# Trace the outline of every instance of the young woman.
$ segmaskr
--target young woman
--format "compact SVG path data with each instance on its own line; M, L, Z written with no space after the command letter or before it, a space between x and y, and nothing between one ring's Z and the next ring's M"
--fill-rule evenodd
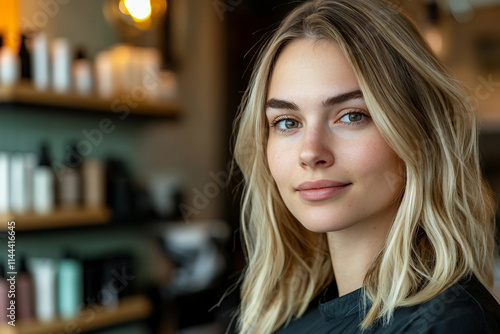
M243 283L239 326L242 333L383 333L500 333L500 307L489 291L493 283L493 261L496 253L493 198L481 175L478 156L476 118L471 104L441 64L437 61L416 29L398 8L380 0L319 0L303 3L286 18L262 50L243 101L235 150L235 158L243 173L246 186L242 203L242 230L248 261Z

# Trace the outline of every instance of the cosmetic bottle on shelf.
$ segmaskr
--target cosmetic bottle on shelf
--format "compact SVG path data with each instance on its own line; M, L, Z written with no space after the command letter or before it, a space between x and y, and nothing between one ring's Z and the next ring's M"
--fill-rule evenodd
M56 319L57 304L56 293L56 280L57 266L55 260L48 258L33 258L30 260L34 280L35 302L35 313L38 320L46 322Z
M16 279L17 290L16 293L16 300L17 318L20 320L26 319L30 319L34 318L34 297L33 280L31 274L27 271L26 264L26 257L21 257L19 270Z
M82 158L76 157L77 153L76 143L70 146L70 150L65 159L65 164L64 168L60 170L58 179L59 183L59 199L62 209L69 209L76 208L80 204L81 194L81 174L80 167Z
M31 67L31 55L27 45L28 40L25 34L21 35L21 43L19 53L20 64L21 74L21 78L26 79L30 79L32 78Z
M3 86L12 86L18 83L20 75L20 61L16 53L10 47L4 46L0 46L0 84ZM1 42L3 43L3 39Z
M32 196L33 172L36 166L36 155L29 153L15 153L11 155L10 164L10 193L11 201L10 205L12 212L24 214L32 209Z
M76 256L70 252L66 252L64 258L59 261L58 272L58 305L59 315L64 319L70 319L76 317L80 311L83 304L83 271L82 264Z
M104 206L106 201L106 184L105 169L104 165L100 160L89 158L82 162L82 175L83 197L83 202L87 208L99 208Z
M52 49L52 86L55 92L60 93L68 93L71 88L71 49L70 44L68 40L64 38L58 38L53 40L51 45Z
M111 51L104 50L98 53L95 58L94 67L95 78L96 88L97 93L101 98L106 99L111 99L115 95L116 91L113 78L113 62L111 56Z
M10 154L6 152L0 152L0 214L7 214L10 210L10 197L11 199L10 190Z
M53 211L55 206L54 176L49 155L49 150L48 146L45 142L41 147L38 166L35 168L33 178L33 203L34 211L39 214L47 214Z
M11 157L10 177L11 187L11 208L13 212L22 214L27 212L28 208L26 198L27 183L26 166L23 153L14 153Z
M84 95L90 95L93 89L92 70L92 66L90 61L85 55L84 51L80 49L77 53L76 58L72 65L72 72L74 83L74 87L77 94Z
M49 55L48 38L46 34L42 32L38 32L33 39L32 67L33 73L32 72L34 86L37 90L41 90L43 91L48 90L50 83L49 60Z
M25 166L26 178L26 188L25 192L26 196L25 200L29 211L33 211L33 202L34 188L33 190L34 182L34 172L38 165L38 158L35 152L24 153Z

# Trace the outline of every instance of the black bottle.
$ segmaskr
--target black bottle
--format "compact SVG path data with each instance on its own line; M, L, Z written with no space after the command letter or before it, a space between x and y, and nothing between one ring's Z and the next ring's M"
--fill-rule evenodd
M21 77L24 79L30 79L32 78L31 69L31 56L27 46L27 38L25 34L21 35L21 44L19 54L20 59L21 63Z

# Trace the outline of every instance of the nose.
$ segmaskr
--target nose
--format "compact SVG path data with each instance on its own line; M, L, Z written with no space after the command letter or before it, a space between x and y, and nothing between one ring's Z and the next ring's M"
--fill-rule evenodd
M328 140L327 135L323 129L316 128L309 131L305 131L302 139L302 143L299 155L299 165L303 168L325 168L334 164L334 156L332 147Z

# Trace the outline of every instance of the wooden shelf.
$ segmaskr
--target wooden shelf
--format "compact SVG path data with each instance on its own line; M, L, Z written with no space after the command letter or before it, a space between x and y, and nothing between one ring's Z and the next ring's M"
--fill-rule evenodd
M94 209L82 208L78 208L74 209L58 209L51 213L44 215L31 213L25 214L0 214L0 231L7 231L7 222L11 221L15 221L15 230L29 230L44 229L66 227L103 224L109 221L111 214L110 210L107 208L98 208Z
M13 87L0 86L0 103L14 103L36 105L40 106L55 107L103 112L116 112L122 114L126 112L123 109L127 108L131 114L154 116L174 116L178 115L180 107L178 101L173 100L169 101L160 101L156 102L150 101L132 101L128 106L127 101L119 98L113 99L104 99L96 95L84 96L73 93L63 94L59 94L52 91L36 91L30 83L22 83Z
M5 324L0 325L0 333L5 334L36 334L59 333L74 333L94 330L120 324L143 319L149 316L152 311L152 305L149 299L144 296L139 295L123 298L120 302L117 310L107 310L102 306L88 307L84 309L77 318L66 320L59 319L51 322L42 322L34 320L22 321L16 321L16 327Z

